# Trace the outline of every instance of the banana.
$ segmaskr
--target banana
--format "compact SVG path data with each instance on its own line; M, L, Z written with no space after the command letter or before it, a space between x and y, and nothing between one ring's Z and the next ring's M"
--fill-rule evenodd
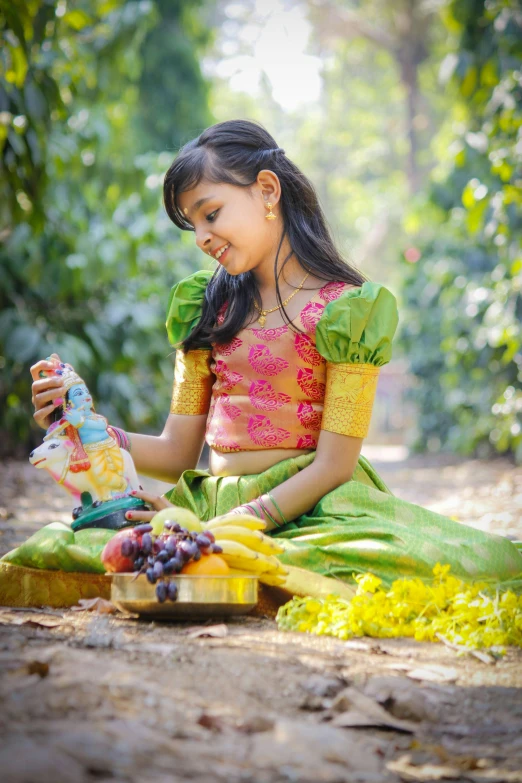
M228 513L214 518L205 523L205 527L213 532L218 528L227 525L240 526L252 530L264 530L266 527L266 523L259 518L246 514L232 514Z
M264 572L259 575L259 581L266 585L273 586L284 586L286 583L286 576Z
M223 539L237 541L258 552L269 555L274 555L282 553L284 549L279 543L265 535L258 530L251 530L241 526L229 525L224 525L218 527L212 531L218 543Z
M267 572L276 573L282 575L286 572L283 566L275 557L263 554L253 550L238 541L224 539L220 539L219 544L223 551L220 555L232 568L259 573Z

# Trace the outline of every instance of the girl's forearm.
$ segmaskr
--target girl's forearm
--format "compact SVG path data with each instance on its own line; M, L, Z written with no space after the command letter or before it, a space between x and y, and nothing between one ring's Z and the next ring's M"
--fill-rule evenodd
M314 462L297 474L271 490L270 494L274 499L280 511L284 514L285 520L289 522L314 508L322 497L351 478L344 474L336 474L329 466ZM260 496L264 505L268 507L270 513L278 523L281 523L280 513L266 493ZM277 529L278 525L267 519L267 531Z
M127 433L131 444L130 450L137 472L144 475L162 481L176 483L181 475L178 464L175 441L163 435L159 436L146 435L134 433Z
M185 443L181 445L178 438L174 439L165 435L155 436L132 433L128 433L131 445L131 453L137 472L146 476L169 483L176 483L184 470L196 467L202 448L196 444Z

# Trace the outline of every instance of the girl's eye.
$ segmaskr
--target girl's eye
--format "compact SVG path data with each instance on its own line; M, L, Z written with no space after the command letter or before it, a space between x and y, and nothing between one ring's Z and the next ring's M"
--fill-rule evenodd
M206 219L210 222L212 222L215 220L215 216L219 210L215 210L214 212L209 214Z

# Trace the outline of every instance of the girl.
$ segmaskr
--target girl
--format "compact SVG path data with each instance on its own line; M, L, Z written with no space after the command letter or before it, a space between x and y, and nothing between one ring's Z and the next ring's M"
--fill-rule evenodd
M398 318L395 298L384 286L370 281L343 261L334 245L312 185L266 130L254 122L235 120L214 125L183 147L164 178L164 202L169 217L182 230L193 231L198 248L217 262L215 272L199 271L178 283L171 291L166 325L170 342L177 348L171 412L160 437L131 433L132 453L138 472L176 484L163 498L138 492L153 510L127 516L132 522L150 519L154 512L171 504L192 509L203 521L232 510L251 512L267 520L267 529L285 544L282 562L348 581L356 574L371 571L388 583L403 574L430 578L436 562L448 564L457 576L505 581L522 575L522 557L512 542L462 525L394 496L360 452L369 424L380 367L389 361ZM37 380L44 363L32 367L35 420L45 429L62 391L59 380ZM210 448L209 471L195 469L205 440Z

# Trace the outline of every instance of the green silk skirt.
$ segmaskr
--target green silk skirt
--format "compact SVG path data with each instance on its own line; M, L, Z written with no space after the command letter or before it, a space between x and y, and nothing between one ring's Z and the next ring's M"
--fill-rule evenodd
M323 576L351 581L352 575L371 572L388 584L400 577L414 576L431 580L433 567L437 562L450 565L453 574L467 580L481 579L497 583L522 583L522 554L512 542L505 538L475 529L394 496L365 457L360 456L352 479L325 495L312 510L271 533L286 549L278 558L285 564L313 571ZM260 474L228 477L215 477L202 470L184 471L177 485L165 495L174 504L190 509L202 520L208 520L273 489L312 463L316 454L312 452L282 461Z
M372 572L388 584L400 577L414 576L429 580L436 563L449 564L453 574L467 580L481 580L522 590L522 555L517 546L507 539L472 528L394 496L367 460L361 456L352 479L327 494L307 513L272 532L286 549L279 557L283 563L350 583L354 574ZM190 509L202 520L206 521L270 491L311 464L316 454L312 452L281 461L260 474L228 477L216 477L203 470L186 470L166 496L174 505ZM19 547L5 555L0 564L0 604L6 601L7 592L12 598L13 584L9 586L8 565L62 572L104 573L100 557L103 545L114 534L109 531L85 530L75 534L62 524L46 525Z

